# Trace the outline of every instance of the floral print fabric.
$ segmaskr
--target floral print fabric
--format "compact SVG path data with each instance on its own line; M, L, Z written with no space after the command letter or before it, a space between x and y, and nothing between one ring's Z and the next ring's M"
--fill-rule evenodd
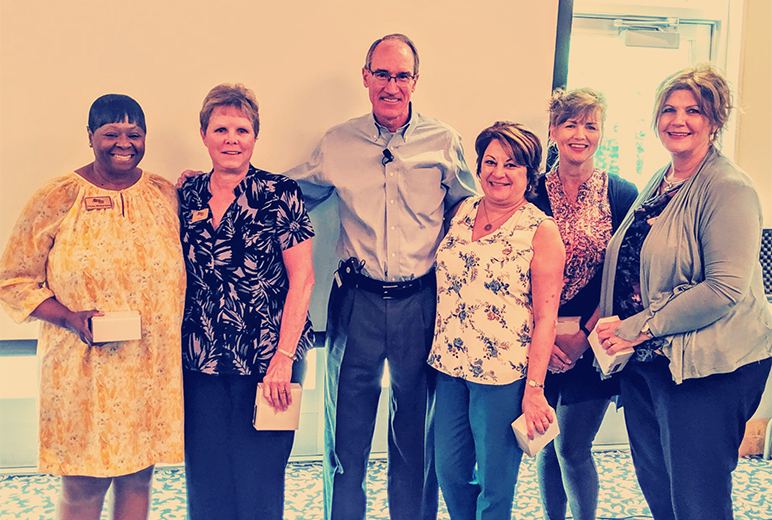
M434 340L428 362L434 368L446 374L480 384L505 385L525 377L533 323L531 292L530 264L533 256L532 239L541 222L549 218L529 202L518 210L496 231L475 241L471 239L478 206L482 198L469 198L463 202L437 252L437 314Z
M0 264L0 299L8 313L17 321L25 321L39 304L53 296L72 311L90 310L111 311L139 310L141 316L142 340L106 343L89 347L74 333L44 321L37 347L40 370L39 414L39 472L104 477L127 475L159 462L176 463L183 461L183 413L180 332L185 282L185 273L180 244L176 193L169 181L144 171L139 181L127 189L115 192L98 188L75 173L52 180L32 197L18 220Z
M635 209L633 223L629 226L620 247L618 258L614 289L614 311L622 321L644 310L641 294L640 283L640 255L642 246L654 222L662 212L681 186L679 185L673 189L660 194L658 190L655 195L643 203L641 207ZM666 338L653 338L636 346L634 360L643 362L652 361L656 356L663 355L662 348L666 343Z
M546 174L545 183L551 208L565 246L566 260L564 271L564 284L561 296L561 304L571 300L580 290L586 286L603 266L605 251L612 234L612 217L608 194L608 176L604 171L595 169L590 178L579 187L576 203L570 202L565 193L557 169Z
M188 274L188 280L183 328L183 362L186 369L211 374L251 375L265 373L278 344L282 312L289 285L289 280L283 263L282 252L312 237L314 233L297 184L286 177L259 170L250 165L247 175L234 191L236 198L223 216L217 230L213 226L208 203L211 198L209 187L211 174L204 174L187 181L180 190L181 206L182 242ZM312 344L313 334L308 316L296 352L300 358Z

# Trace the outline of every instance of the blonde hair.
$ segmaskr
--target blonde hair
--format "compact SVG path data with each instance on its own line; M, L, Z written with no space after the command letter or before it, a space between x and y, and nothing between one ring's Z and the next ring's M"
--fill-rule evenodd
M233 84L223 83L211 89L205 98L200 113L200 124L202 132L206 132L212 112L217 107L231 106L240 110L246 118L251 120L254 132L256 138L259 132L259 109L257 100L253 91L242 84Z
M686 90L692 93L700 108L701 113L708 118L711 126L715 129L711 136L711 141L715 139L725 128L732 109L732 95L727 81L719 70L708 63L704 63L681 70L667 78L657 87L652 122L652 126L656 131L663 107L673 92L679 90Z
M589 115L597 112L600 117L599 123L604 124L607 105L604 96L599 92L590 88L580 88L566 92L562 89L556 89L551 96L548 107L550 116L549 121L550 126L556 127L571 119Z

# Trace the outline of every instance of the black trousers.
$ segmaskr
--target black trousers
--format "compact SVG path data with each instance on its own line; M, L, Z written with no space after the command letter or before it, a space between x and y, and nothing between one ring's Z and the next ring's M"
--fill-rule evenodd
M325 401L325 509L327 518L334 520L360 520L366 517L365 479L374 430L385 360L389 359L390 401L388 436L388 495L390 518L394 520L434 520L437 514L438 488L434 469L432 421L434 392L434 374L426 362L432 340L436 306L435 287L428 287L404 299L384 300L378 295L355 288L334 284L329 302L327 332L328 356Z
M184 369L183 374L185 406L185 465L188 506L188 519L193 520L279 520L283 519L285 470L293 445L295 431L256 431L252 424L253 411L257 384L262 381L262 375L246 376L209 375ZM305 370L305 359L294 363L292 382L302 382Z
M663 357L649 363L634 363L627 366L621 374L621 392L634 465L639 483L655 520L733 520L731 493L731 473L737 467L739 446L743 438L746 424L759 405L772 364L772 358L742 366L732 373L711 375L703 378L689 379L677 386L672 379L668 360Z

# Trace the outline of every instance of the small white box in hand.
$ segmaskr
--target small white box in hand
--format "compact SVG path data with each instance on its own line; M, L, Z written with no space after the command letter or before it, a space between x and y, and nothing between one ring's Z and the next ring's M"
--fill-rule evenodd
M253 425L256 430L284 431L289 430L297 430L299 425L302 391L301 385L297 383L291 383L290 388L292 402L286 410L280 411L271 406L263 394L263 386L260 382L257 387L253 418Z
M580 328L580 322L581 318L577 316L573 317L569 316L570 317L558 317L557 321L556 330L556 335L573 335L579 332Z
M518 444L526 455L533 457L545 446L557 437L560 432L556 417L545 432L541 434L537 431L534 432L534 440L528 439L525 415L523 414L510 424L516 437Z
M141 319L139 311L133 310L134 311L105 312L103 316L95 316L91 318L91 328L94 343L100 343L137 340L141 339Z
M632 347L620 351L613 355L609 355L605 349L601 345L597 332L598 325L606 322L618 320L618 316L612 316L599 319L595 327L588 338L588 340L594 353L599 366L604 375L608 376L620 371L625 365L634 352Z

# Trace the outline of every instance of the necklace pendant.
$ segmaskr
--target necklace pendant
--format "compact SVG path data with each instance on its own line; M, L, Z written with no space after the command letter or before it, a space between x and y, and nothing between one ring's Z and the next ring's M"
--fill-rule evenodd
M492 229L492 225L489 223L485 225L484 228L485 231L490 231Z

